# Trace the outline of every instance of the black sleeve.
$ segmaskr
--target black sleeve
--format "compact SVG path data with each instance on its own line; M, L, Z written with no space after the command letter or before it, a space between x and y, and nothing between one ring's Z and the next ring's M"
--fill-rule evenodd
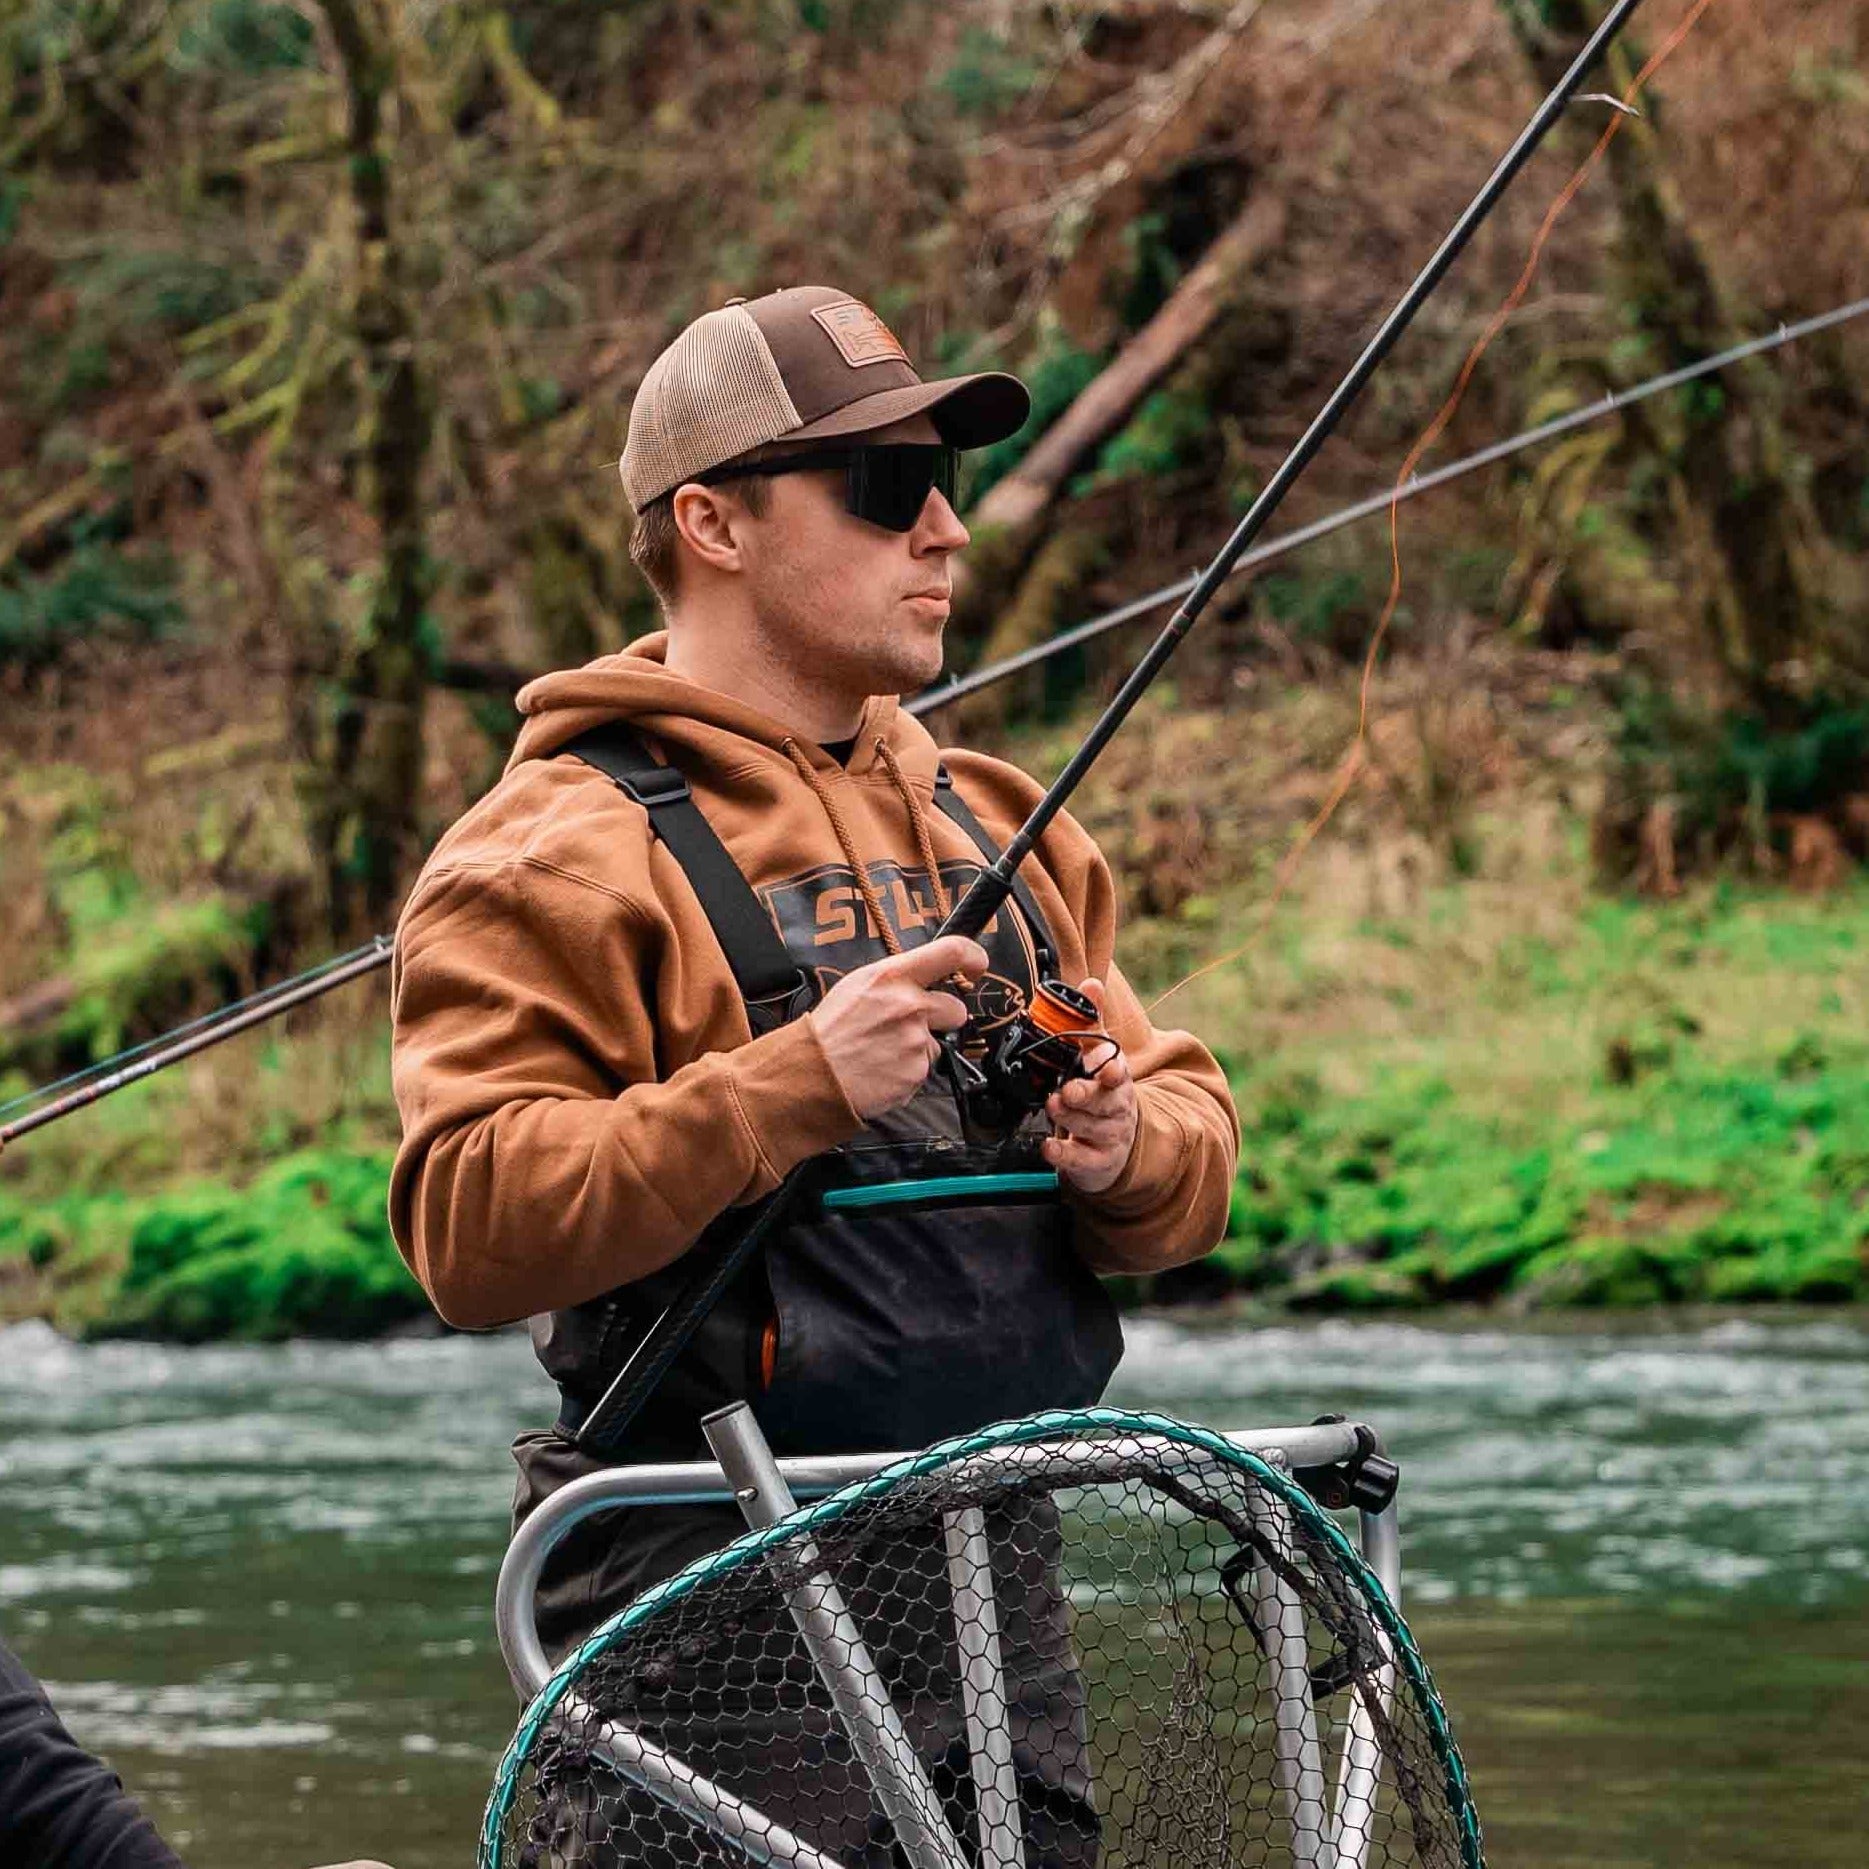
M0 1861L9 1869L183 1869L179 1861L109 1767L74 1741L35 1678L0 1641Z

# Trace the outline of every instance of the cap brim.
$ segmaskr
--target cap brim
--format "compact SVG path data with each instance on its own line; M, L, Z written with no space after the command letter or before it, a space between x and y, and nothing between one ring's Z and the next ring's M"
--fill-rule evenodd
M1030 396L1020 379L1003 372L986 372L879 392L855 401L775 438L775 442L847 436L879 428L921 413L931 413L943 440L955 448L970 449L989 445L1017 433L1030 413Z

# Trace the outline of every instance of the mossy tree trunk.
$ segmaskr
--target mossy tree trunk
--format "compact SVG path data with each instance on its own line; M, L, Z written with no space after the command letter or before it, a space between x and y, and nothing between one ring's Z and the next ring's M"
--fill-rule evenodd
M360 495L378 530L381 555L364 616L352 631L326 624L327 641L313 648L315 690L304 693L298 712L307 821L334 931L345 934L380 927L393 909L418 848L425 705L434 659L427 605L435 578L425 542L421 479L433 425L433 406L416 358L416 320L391 210L392 139L385 118L395 99L396 73L391 37L372 0L319 0L340 59L346 102L347 169L356 233L350 325L361 359L363 449Z
M1781 711L1792 692L1828 671L1829 608L1825 574L1826 544L1808 488L1801 484L1782 417L1779 381L1773 364L1761 357L1726 371L1716 392L1684 392L1677 426L1653 425L1654 438L1669 449L1680 477L1677 515L1702 588L1697 596L1709 646L1723 668L1736 701L1770 715ZM1620 216L1617 262L1618 290L1635 324L1657 346L1659 369L1697 361L1743 336L1730 298L1665 166L1656 95L1652 89L1641 98L1642 118L1625 123L1606 157ZM1554 84L1604 10L1601 0L1503 0L1508 17L1541 85ZM1638 68L1626 40L1610 54L1609 89L1622 90Z

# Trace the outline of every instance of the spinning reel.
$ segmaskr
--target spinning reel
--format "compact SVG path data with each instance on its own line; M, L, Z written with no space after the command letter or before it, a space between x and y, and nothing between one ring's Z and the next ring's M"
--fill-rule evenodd
M1069 1081L1086 1076L1085 1051L1116 1042L1102 1029L1096 1005L1088 996L1056 979L1040 981L1029 1003L1011 1019L983 1033L971 1023L941 1040L942 1060L968 1141L1005 1139L1031 1115L1043 1109L1051 1095Z

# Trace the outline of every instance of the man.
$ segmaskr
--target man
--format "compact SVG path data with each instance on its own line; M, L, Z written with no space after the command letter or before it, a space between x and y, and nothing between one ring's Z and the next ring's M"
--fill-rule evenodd
M702 1457L701 1413L745 1397L779 1453L913 1447L1006 1415L1097 1400L1121 1350L1120 1328L1096 1272L1154 1270L1204 1255L1223 1234L1239 1130L1221 1071L1187 1033L1156 1031L1114 964L1115 901L1107 866L1082 828L1060 815L981 941L930 938L952 903L1024 818L1041 788L1006 763L936 746L895 700L939 675L953 555L969 538L952 505L955 452L1011 435L1029 410L1023 385L997 372L925 384L875 312L832 288L802 287L731 303L694 321L648 370L633 408L620 473L638 520L630 548L664 605L667 632L521 691L524 726L502 782L443 837L398 927L393 1073L405 1129L390 1192L395 1237L446 1320L476 1328L526 1316L564 1403L555 1429L520 1436L516 1516L597 1463L569 1438L694 1262L801 1164L803 1192L614 1452L623 1461ZM1009 1134L963 1109L941 1055L944 1034L972 1047L1017 1014L1046 974L1083 986L1118 1049ZM730 1509L644 1509L591 1520L554 1553L541 1595L541 1635L560 1654L631 1596L739 1529Z

